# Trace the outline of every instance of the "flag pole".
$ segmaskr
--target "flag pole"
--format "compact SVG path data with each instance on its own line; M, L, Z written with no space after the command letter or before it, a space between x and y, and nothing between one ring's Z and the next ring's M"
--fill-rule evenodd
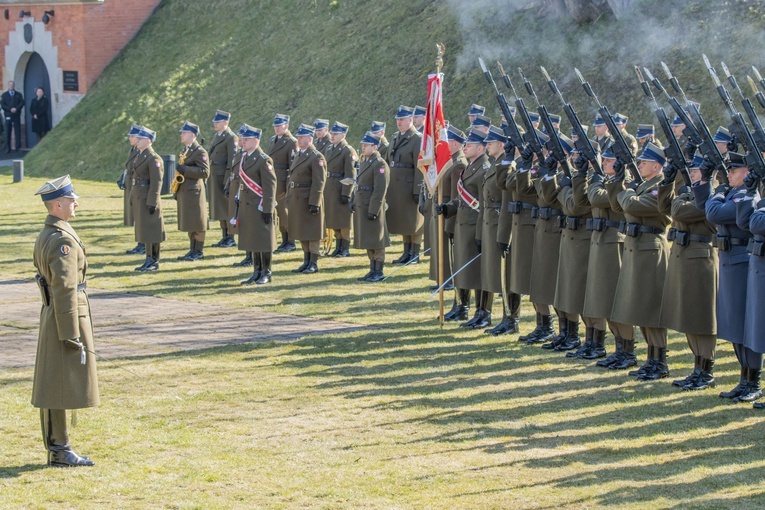
M437 270L438 284L440 288L439 293L439 317L440 327L443 328L444 324L444 292L443 288L444 274L444 269L443 265L444 261L444 218L442 214L437 214L437 244L438 248L437 261ZM437 75L440 74L443 64L443 56L445 49L444 45L439 43L437 46L438 51L437 53L436 68ZM443 203L443 190L442 179L437 184L437 202L439 205Z

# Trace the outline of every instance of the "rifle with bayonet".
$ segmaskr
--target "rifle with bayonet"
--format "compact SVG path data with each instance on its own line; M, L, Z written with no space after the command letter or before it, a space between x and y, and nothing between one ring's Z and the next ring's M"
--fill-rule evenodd
M725 63L721 61L721 66L729 82L739 94L741 99L742 105L754 129L752 136L754 143L760 149L760 153L765 147L765 132L750 100L744 96L743 92L739 86L735 77L729 70Z
M758 89L751 77L747 75L747 78L750 84L761 107L765 108L765 95L760 91ZM755 66L752 66L752 69L759 82L762 87L765 87L765 80Z
M540 103L533 86L527 78L521 68L517 68L524 83L526 90L534 99L537 105L537 110L540 116L542 122L549 137L548 147L554 159L558 161L565 175L570 178L571 173L566 153L558 136L548 112L545 106Z
M504 95L499 91L490 71L487 68L482 58L479 58L479 63L483 73L487 80L494 89L498 103L502 112L505 117L507 125L503 129L504 133L518 150L522 150L524 145L523 136L514 121L510 108Z
M723 101L733 122L732 126L734 135L743 146L746 152L745 158L748 168L760 178L765 177L765 161L760 150L755 142L741 113L737 111L727 90L720 80L715 70L705 55L702 56L712 79L716 86L718 93Z
M634 66L635 71L642 88L645 94L653 103L655 107L655 114L667 140L668 145L664 149L665 154L670 161L678 168L687 186L692 185L687 162L678 141L675 136L668 118L664 109L660 107L649 85L644 79L642 74L638 66Z
M535 128L529 117L528 110L523 100L518 96L512 83L501 64L497 62L500 73L506 86L513 94L515 98L515 102L517 114L521 116L521 120L526 130L523 136L524 141L530 146L532 150L537 156L539 162L544 161L544 156L542 152L542 143L538 136ZM511 116L507 121L509 125L513 120Z
M675 92L682 96L686 104L687 111L680 104L675 97L671 96L657 79L645 67L644 70L655 87L666 96L674 110L685 126L683 133L693 144L697 146L702 155L713 164L723 182L728 183L727 176L727 168L723 157L716 145L713 138L696 105L688 100L678 81L673 75L665 63L661 62L662 68ZM693 121L689 116L693 115Z
M564 111L572 126L577 138L574 142L576 148L583 157L588 160L594 171L603 176L603 171L596 151L588 139L585 130L571 104L566 102L555 81L551 79L545 68L541 66L541 71L547 80L548 84L552 91L562 102Z
M604 121L608 127L614 141L612 146L616 156L625 166L630 172L635 182L639 185L643 182L643 178L639 174L634 157L622 134L616 126L612 117L607 107L603 105L595 94L590 85L584 78L580 71L575 68L575 71L587 95L596 101L598 107L598 111Z

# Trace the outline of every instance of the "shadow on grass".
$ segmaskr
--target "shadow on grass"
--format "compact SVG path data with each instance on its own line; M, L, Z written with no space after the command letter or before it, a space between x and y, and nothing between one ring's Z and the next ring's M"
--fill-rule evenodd
M26 464L19 466L4 467L0 467L0 479L5 478L14 478L18 477L23 473L36 471L46 469L54 469L44 464Z

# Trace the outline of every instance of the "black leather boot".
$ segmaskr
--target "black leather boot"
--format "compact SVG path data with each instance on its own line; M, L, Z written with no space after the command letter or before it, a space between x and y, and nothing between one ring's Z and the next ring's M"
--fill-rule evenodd
M126 251L126 254L136 255L137 254L145 254L145 245L142 243L138 243L135 247L131 249Z
M581 344L581 340L578 332L580 323L577 321L573 321L567 320L568 326L567 335L565 340L554 349L559 352L566 351L578 348Z
M489 291L480 291L483 293L482 304L482 310L483 312L480 319L474 323L471 327L471 329L482 329L487 327L491 325L492 306L494 293Z
M183 255L178 257L178 260L190 261L193 260L193 253L195 249L195 242L192 240L190 240L190 247L188 252L187 253Z
M408 262L411 258L410 249L411 251L411 243L404 243L404 250L402 255L397 259L393 260L392 264L404 264Z
M541 326L537 335L533 338L527 341L528 344L542 343L549 342L556 338L556 332L553 326L553 315L549 314L550 315L541 315Z
M74 467L93 466L94 462L87 457L76 454L72 449L69 443L66 422L66 414L64 410L41 409L41 422L45 444L48 454L47 465L54 467Z
M718 395L722 398L726 398L733 399L737 397L743 393L746 389L747 383L747 369L742 366L740 370L740 379L739 384L729 391L725 392L722 392Z
M283 241L281 245L273 252L278 253L291 252L296 250L296 246L294 241L290 240L288 232L285 231L282 235Z
M615 351L610 355L604 359L596 362L596 366L607 368L609 368L616 363L621 361L623 358L623 339L617 336L615 339Z
M646 372L653 367L655 362L654 357L654 347L648 344L647 349L647 357L645 362L637 370L631 371L627 374L630 376L638 377Z
M690 385L697 379L700 373L700 363L702 358L699 356L694 356L694 369L691 374L682 379L674 380L672 381L672 385L680 388L684 388L685 386Z
M647 381L665 378L669 376L668 366L666 360L667 349L663 347L654 347L654 363L651 369L646 371L644 374L637 376L639 380Z
M232 266L235 267L248 267L252 265L253 265L253 263L252 252L248 251L247 250L245 258L241 261L233 264Z
M341 239L337 238L339 239L336 239L336 245L334 251L329 254L330 257L337 257L341 250Z
M532 339L536 339L540 335L542 324L542 314L536 311L536 326L534 330L527 335L523 335L519 336L518 340L519 342L534 343Z
M609 366L608 369L623 370L637 365L636 355L634 354L635 346L635 339L622 339L622 351L620 359Z
M568 320L558 315L559 328L560 328L559 334L553 338L547 343L541 345L541 348L549 350L552 350L561 345L568 337L568 330L569 324Z
M375 269L375 262L374 260L370 260L369 265L369 270L364 276L357 278L357 281L368 281L368 278L374 273Z
M451 311L444 316L444 321L463 321L467 320L469 312L469 305L470 293L469 289L461 289L457 288L457 298Z
M204 258L204 241L197 241L194 243L195 247L193 255L193 260L200 260Z
M699 373L697 377L695 377L693 381L683 386L683 390L690 391L713 388L717 385L713 374L714 360L701 357L699 357Z
M460 324L460 327L471 328L475 322L477 322L482 314L483 306L482 300L483 298L483 292L479 290L475 290L476 311L473 318L464 323Z
M310 260L310 253L308 252L304 252L304 259L302 264L297 269L293 269L292 272L295 273L301 273L308 267Z
M270 283L272 274L271 270L272 254L271 252L261 252L259 257L261 262L260 269L260 276L255 283L259 285Z
M592 345L589 351L582 355L582 359L589 359L587 360L602 358L606 356L605 342L606 332L605 330L598 330L593 328L593 338Z
M740 395L733 400L736 402L753 402L763 396L760 381L761 373L761 369L747 369L747 377L746 390Z
M142 272L146 270L144 269L153 263L153 259L149 256L147 255L144 262L141 266L135 268L135 272L136 271Z
M309 258L309 263L307 267L301 272L304 274L313 274L319 272L319 269L317 264L318 258L318 253L310 253Z
M594 328L590 327L585 327L585 342L579 346L579 348L574 351L567 352L566 355L567 358L582 358L585 353L589 352L593 345Z
M410 258L408 262L411 264L420 264L420 244L414 243L410 243Z
M383 273L384 261L374 261L373 265L374 269L372 273L366 281L374 283L382 281L385 277Z
M350 244L349 240L343 240L340 240L340 250L337 256L338 257L343 257L341 258L350 257L350 251L349 253Z
M254 267L253 274L248 279L241 282L242 285L248 285L256 283L260 278L262 274L262 262L261 253L254 253L253 256L254 261L253 265Z

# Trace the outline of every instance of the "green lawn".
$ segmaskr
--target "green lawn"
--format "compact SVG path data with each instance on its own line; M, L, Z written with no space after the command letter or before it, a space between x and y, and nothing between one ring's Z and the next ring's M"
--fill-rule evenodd
M255 289L237 285L247 272L229 266L241 256L232 250L208 249L206 259L193 265L170 260L185 251L186 239L169 220L164 262L157 274L140 275L131 270L139 261L122 253L133 244L131 230L121 226L121 195L114 184L76 181L81 206L73 223L88 248L92 287L130 291L191 301L343 320L377 327L336 335L318 335L290 344L272 342L99 363L102 407L79 412L80 425L71 433L76 449L97 461L93 469L61 470L45 468L37 411L30 404L32 368L0 371L0 491L3 508L395 508L763 508L763 414L718 398L717 391L685 393L674 390L667 379L650 384L515 342L515 336L494 338L448 325L441 331L436 320L437 302L429 299L425 265L404 269L388 282L374 285L357 283L354 278L366 272L366 257L357 251L349 260L320 260L321 272L313 276L291 274L301 255L276 255L274 284ZM45 213L33 194L43 181L34 177L13 185L7 168L0 171L0 273L5 278L32 277L31 249ZM683 338L674 333L670 339L672 375L685 375L693 361ZM738 367L728 343L721 343L717 368L722 388L737 383ZM522 330L533 328L531 308L524 302ZM164 199L167 218L172 219L174 202ZM0 327L13 319L2 317Z

